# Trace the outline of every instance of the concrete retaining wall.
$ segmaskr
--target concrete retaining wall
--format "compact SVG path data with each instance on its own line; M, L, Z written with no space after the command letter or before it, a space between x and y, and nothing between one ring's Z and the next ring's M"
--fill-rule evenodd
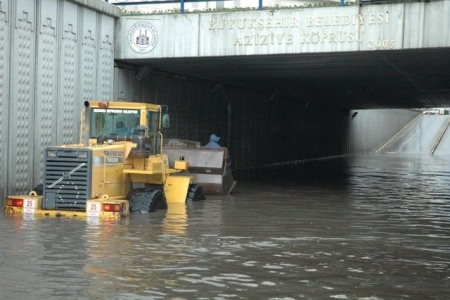
M421 114L421 111L404 109L375 109L371 110L355 110L350 112L349 150L351 154L364 153L372 153L380 148L419 114Z
M70 1L58 0L0 0L0 198L4 198L6 192L15 194L28 192L31 187L42 180L43 148L49 145L76 142L78 138L79 111L86 99L111 99L113 95L115 18L120 12L118 8L103 1L93 0L74 0Z

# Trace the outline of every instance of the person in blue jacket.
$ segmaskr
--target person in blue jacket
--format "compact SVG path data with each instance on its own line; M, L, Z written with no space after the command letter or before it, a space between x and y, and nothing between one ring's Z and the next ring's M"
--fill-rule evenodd
M219 143L220 137L219 137L215 134L211 134L209 142L205 145L205 147L216 148L217 148L221 147ZM229 155L227 155L228 166L229 165L231 165L231 159Z
M209 141L205 146L206 147L217 148L222 147L219 144L220 137L219 137L215 134L211 134Z

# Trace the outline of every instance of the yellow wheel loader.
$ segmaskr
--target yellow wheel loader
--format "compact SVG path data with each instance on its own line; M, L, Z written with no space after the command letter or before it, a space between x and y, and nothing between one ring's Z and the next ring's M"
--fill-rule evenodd
M188 201L205 200L205 193L200 185L193 183L193 176L181 173L189 168L189 160L171 160L170 167L168 156L163 151L163 138L162 129L169 126L169 114L163 114L163 110L167 110L165 106L144 103L124 102L108 102L86 101L81 116L80 143L45 148L44 156L44 175L43 184L37 187L28 195L7 196L5 207L5 213L62 216L72 216L104 218L117 218L136 211L149 212L165 208L172 203L184 203Z

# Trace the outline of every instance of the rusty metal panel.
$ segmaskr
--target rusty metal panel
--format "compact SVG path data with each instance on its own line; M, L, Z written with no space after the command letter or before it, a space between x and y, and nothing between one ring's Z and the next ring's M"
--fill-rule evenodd
M2 203L5 196L6 188L7 166L7 147L8 143L7 141L9 124L8 119L8 110L9 104L7 100L9 97L9 68L10 70L9 61L10 52L8 48L10 36L9 34L10 30L10 22L8 21L10 17L9 6L9 1L2 1L0 4L0 204Z
M11 65L14 66L11 70L10 101L9 114L8 112L10 126L9 130L8 171L7 184L10 186L12 193L25 193L31 184L32 178L32 172L29 172L29 167L33 165L33 138L34 134L33 127L34 114L35 60L35 40L36 18L35 1L18 0L12 2L12 10L13 14L11 18L14 28L14 33L11 37Z
M44 157L43 156L44 148L54 144L57 129L56 118L58 104L57 101L57 89L58 65L55 57L58 57L57 28L57 8L52 0L42 0L38 9L39 13L37 23L37 35L36 84L36 117L34 127L34 144L35 148L33 162L33 173L34 173L32 185L34 186L42 182L43 174Z

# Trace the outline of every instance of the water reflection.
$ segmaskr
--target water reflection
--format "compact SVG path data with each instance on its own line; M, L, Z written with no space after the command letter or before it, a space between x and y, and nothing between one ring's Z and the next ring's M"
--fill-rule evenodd
M314 169L309 173L306 165L294 176L276 176L277 180L239 183L234 194L226 197L211 196L205 201L171 207L167 210L149 214L136 214L127 219L112 221L49 218L27 219L5 216L0 219L0 299L40 298L59 299L277 299L445 299L449 297L450 275L448 268L450 257L450 207L448 194L450 161L447 157L378 155L358 157L332 164L309 165ZM327 174L321 179L319 170Z

